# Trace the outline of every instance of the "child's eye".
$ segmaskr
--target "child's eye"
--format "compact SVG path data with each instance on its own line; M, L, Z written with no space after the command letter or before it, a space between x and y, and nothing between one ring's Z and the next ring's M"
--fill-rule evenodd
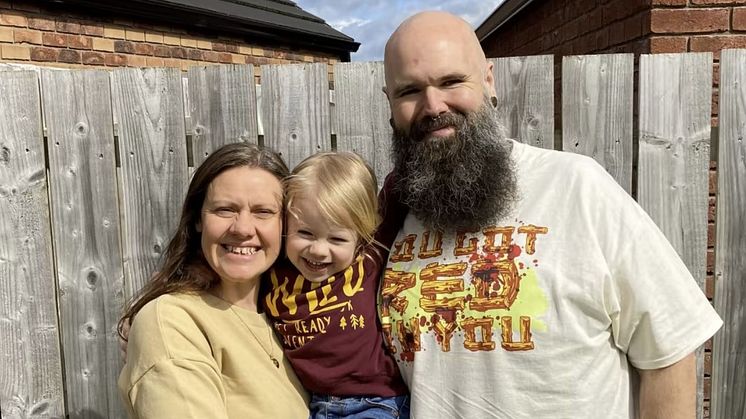
M297 232L298 235L309 237L307 236L312 236L312 233L308 230L303 229L299 229Z
M333 243L344 244L349 242L349 239L342 237L331 237L330 239Z

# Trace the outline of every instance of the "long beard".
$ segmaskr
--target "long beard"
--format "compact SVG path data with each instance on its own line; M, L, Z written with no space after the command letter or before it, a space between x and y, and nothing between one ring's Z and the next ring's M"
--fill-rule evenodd
M396 178L395 187L404 203L415 216L431 229L447 232L462 231L476 231L509 215L518 198L517 183L511 155L511 144L503 138L501 126L494 116L490 107L485 103L475 112L468 114L449 113L414 124L408 134L398 128L394 127L392 153ZM456 133L445 138L428 138L428 132L446 126L454 126Z

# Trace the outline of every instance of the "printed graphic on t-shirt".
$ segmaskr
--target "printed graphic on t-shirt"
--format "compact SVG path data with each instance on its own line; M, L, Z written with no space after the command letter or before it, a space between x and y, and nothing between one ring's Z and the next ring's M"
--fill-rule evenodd
M364 329L372 319L367 318L361 306L356 310L354 298L358 293L365 291L363 284L365 278L364 259L360 258L343 272L320 282L312 282L307 280L296 270L271 271L270 276L272 288L265 298L265 307L272 318L282 320L274 324L282 339L283 346L287 349L297 349L319 336L330 332L332 328L344 331L355 331ZM334 333L340 333L335 329Z
M547 329L540 317L547 311L548 303L545 293L539 286L535 268L541 263L535 255L543 237L549 234L549 228L515 221L515 225L491 226L476 233L460 233L446 236L439 232L425 231L400 237L392 248L381 291L381 316L387 346L399 362L412 360L415 353L421 350L424 339L434 339L441 351L450 352L456 344L469 351L527 351L535 349L532 332Z

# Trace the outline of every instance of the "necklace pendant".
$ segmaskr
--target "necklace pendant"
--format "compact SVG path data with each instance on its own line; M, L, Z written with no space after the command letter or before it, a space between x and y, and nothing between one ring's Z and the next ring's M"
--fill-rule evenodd
M280 365L278 360L276 358L272 357L269 359L271 359L275 366L275 367L279 369Z

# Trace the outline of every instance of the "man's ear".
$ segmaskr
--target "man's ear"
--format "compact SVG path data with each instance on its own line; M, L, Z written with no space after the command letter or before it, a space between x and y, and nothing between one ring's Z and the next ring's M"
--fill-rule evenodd
M387 99L390 100L389 94L388 93L387 88L384 84L381 89L384 94L385 94Z
M489 97L497 96L495 88L495 81L493 71L494 64L488 60L486 63L484 77L484 85L485 91Z

